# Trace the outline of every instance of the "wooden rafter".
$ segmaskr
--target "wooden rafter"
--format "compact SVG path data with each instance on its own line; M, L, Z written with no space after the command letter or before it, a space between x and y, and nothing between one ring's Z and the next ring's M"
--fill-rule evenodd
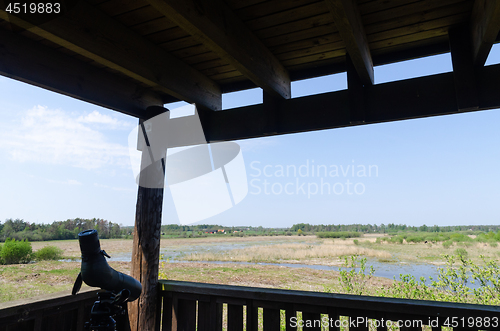
M500 1L496 0L476 0L474 4L472 15L471 24L472 40L474 63L477 66L483 66L486 61L491 48L499 33L500 29Z
M133 116L141 118L147 106L163 104L161 96L135 82L125 79L96 67L82 62L69 56L29 39L6 30L0 30L0 74L18 80L104 107L109 108Z
M345 43L346 49L357 72L362 82L367 85L373 84L374 80L374 76L373 63L368 44L366 35L359 11L355 1L349 0L325 0L334 19L335 24L338 30L340 35Z
M29 23L0 10L0 18L7 20L16 25L29 30L30 32L124 74L151 87L156 90L173 96L179 99L200 104L210 109L217 110L221 109L221 95L220 86L196 70L177 59L166 51L143 38L84 1L79 1L75 8L64 15L38 26L34 26Z
M189 0L148 0L148 2L164 15L187 32L195 37L225 60L232 64L236 69L266 91L287 99L291 97L290 79L287 71L279 61L228 7L223 0L203 0L199 1Z

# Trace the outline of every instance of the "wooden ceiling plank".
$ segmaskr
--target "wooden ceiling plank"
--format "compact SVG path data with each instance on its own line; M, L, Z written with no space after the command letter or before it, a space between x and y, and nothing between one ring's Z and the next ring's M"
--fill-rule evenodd
M429 42L425 40L427 39L435 38L436 37L447 36L449 28L447 27L440 27L440 28L419 32L412 34L405 35L391 39L387 39L370 43L370 47L373 54L377 49L387 48L400 45L405 48L404 44L416 42L423 41L423 45Z
M341 36L337 33L331 34L316 36L306 39L296 41L285 44L272 47L269 47L272 52L277 56L279 54L295 51L303 49L311 48L315 48L327 44L337 42L343 42L340 37ZM342 46L345 47L345 44Z
M234 67L230 65L223 65L221 66L213 67L208 69L200 70L202 73L210 77L215 75L228 72L235 71Z
M374 75L373 64L367 39L363 24L356 3L351 0L325 0L334 18L334 21L340 35L345 43L347 53L349 54L353 64L363 84L371 85L374 81Z
M221 97L220 86L199 72L176 58L161 48L146 40L121 24L85 2L81 1L77 3L76 7L65 15L35 27L18 19L14 23L28 29L32 32L59 45L107 66L156 89L180 99L190 102L195 102L214 110L221 109ZM0 11L0 18L8 16L4 11ZM15 17L8 17L13 21ZM94 18L90 21L88 17Z
M220 57L215 53L211 51L204 53L195 55L188 57L182 59L182 61L188 64L193 66L199 63L220 59Z
M230 7L231 9L236 10L251 6L259 3L267 1L268 0L226 0L226 2Z
M370 44L378 41L392 39L402 36L414 34L416 33L434 29L452 26L463 23L467 22L471 13L463 12L455 15L450 16L419 23L413 24L390 30L372 34L367 35L368 40Z
M190 47L174 51L170 53L180 59L182 59L204 54L208 53L212 53L212 55L216 56L218 55L211 51L208 47L203 44L197 44L197 45Z
M331 34L338 37L340 36L336 31L337 29L333 23L316 27L279 36L266 39L262 40L270 49L272 48L274 52L279 52L280 45L288 44L293 42L305 40L313 38L318 36L322 36L327 34Z
M464 0L424 0L407 4L402 6L396 7L386 10L381 13L379 12L363 15L362 19L365 25L371 24L400 17L406 16L412 13L421 13L434 10L438 7L450 5L453 5L459 2L461 2Z
M200 70L208 69L220 66L224 66L228 64L223 60L219 58L219 59L202 62L194 65L192 66L196 68L196 69L202 71Z
M240 72L235 70L236 71L229 71L227 72L214 75L211 77L213 80L218 81L229 78L240 77L244 77Z
M107 14L112 17L141 8L147 6L147 3L141 0L112 0L100 4L95 6Z
M175 23L172 22L162 15L161 17L141 23L129 27L136 32L144 36L158 32L176 27Z
M247 21L244 23L253 31L271 27L299 20L310 17L317 16L323 14L328 13L328 9L324 2L320 1L309 5L303 6L280 12L270 15Z
M496 0L475 0L471 21L471 28L473 51L473 58L475 66L483 66L486 61L491 48L499 33L500 29L500 1Z
M146 4L146 6L115 16L113 17L123 24L128 27L136 25L156 19L157 19L163 16L157 12L154 8Z
M375 66L414 59L429 56L446 53L449 52L448 34L444 34L438 36L412 42L373 49L372 47L372 54Z
M305 63L318 61L326 59L335 58L339 58L345 56L346 52L345 49L341 48L343 49L337 49L333 50L310 55L302 57L285 60L283 62L284 65L288 67L288 66L292 66Z
M220 57L226 60L245 76L268 92L276 94L286 99L291 97L290 86L290 81L288 73L284 67L275 57L232 11L223 0L202 1L186 0L182 1L170 0L148 0L156 9L189 33L197 38Z
M470 12L472 5L468 0L460 3L436 8L432 10L423 12L413 13L409 15L398 17L371 24L365 24L365 30L368 37L372 34L393 30L407 26L421 23L439 19L462 13L468 13L470 17Z
M182 49L199 45L199 41L195 38L190 35L189 36L169 41L162 44L161 45L161 46L169 51L174 51Z
M236 10L235 12L242 21L246 21L270 15L292 9L298 7L304 6L322 0L273 0L253 5L245 8L241 10Z
M168 43L168 42L182 38L191 37L187 32L177 26L172 28L147 35L146 38L151 41L158 45L163 46L163 44Z
M22 36L5 30L0 30L0 46L4 51L0 52L0 74L18 80L97 105L118 111L122 113L141 118L143 112L148 106L162 104L162 97L148 89L143 88L137 83L99 69L90 64L84 63L58 51Z
M330 13L326 13L292 22L286 23L268 28L263 29L254 31L254 32L259 38L264 39L269 38L301 31L324 25L330 24L334 26L332 17Z
M412 3L420 1L418 0L388 0L380 1L367 1L366 2L358 1L358 5L361 16L377 12L386 11L392 8L398 7Z
M327 52L346 48L343 41L338 42L325 44L323 45L311 48L306 48L290 52L278 54L277 57L280 61L290 60L291 59L298 58L315 54Z

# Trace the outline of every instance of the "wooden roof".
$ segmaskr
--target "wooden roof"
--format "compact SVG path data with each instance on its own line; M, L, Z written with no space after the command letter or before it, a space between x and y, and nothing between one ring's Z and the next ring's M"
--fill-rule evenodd
M450 36L457 35L455 45L471 55L464 66L476 69L483 66L492 44L497 41L500 28L500 1L489 0L234 0L88 0L64 7L63 13L34 26L28 18L11 15L0 8L0 40L5 50L0 56L0 73L4 75L66 94L138 117L147 117L143 111L148 105L166 103L178 100L193 102L208 110L221 110L221 93L259 86L263 88L266 100L276 98L277 102L291 98L290 81L348 71L351 90L358 81L362 89L373 84L373 66L442 53L450 51Z

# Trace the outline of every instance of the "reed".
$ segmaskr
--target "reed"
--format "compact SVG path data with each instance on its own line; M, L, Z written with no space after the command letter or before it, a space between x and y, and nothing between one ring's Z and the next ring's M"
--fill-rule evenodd
M359 246L353 245L352 241L338 241L328 240L318 244L294 243L288 243L272 245L267 245L251 246L247 248L233 250L216 253L194 253L185 257L186 260L193 261L226 261L249 262L269 262L308 263L334 259L327 264L335 264L339 263L338 258L342 256L360 255L361 256L389 259L392 255L388 252Z

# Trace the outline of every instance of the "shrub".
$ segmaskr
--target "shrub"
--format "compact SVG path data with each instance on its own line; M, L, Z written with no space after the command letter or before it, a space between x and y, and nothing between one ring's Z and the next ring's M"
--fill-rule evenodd
M58 260L62 259L62 256L63 250L57 247L53 246L45 246L34 253L34 256L37 261L48 260Z
M345 239L346 238L350 238L361 237L363 233L357 232L351 232L344 231L340 232L317 232L316 235L319 238L341 238Z
M443 242L443 247L447 249L451 247L453 244L454 243L450 240Z
M468 257L468 253L466 249L462 248L458 248L455 250L455 254L457 257L466 259Z
M1 259L3 264L10 264L29 263L31 260L32 250L31 243L26 240L22 241L17 241L13 239L8 238L3 246L1 250Z

